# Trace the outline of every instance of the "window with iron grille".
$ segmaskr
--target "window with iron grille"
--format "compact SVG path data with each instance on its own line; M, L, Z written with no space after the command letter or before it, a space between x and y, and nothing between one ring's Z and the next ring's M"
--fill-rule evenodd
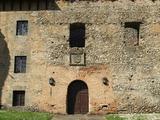
M25 91L13 91L13 106L25 106Z
M17 21L16 35L27 35L28 33L28 21L27 20L25 21Z
M25 56L15 56L15 64L14 73L26 73L26 63L27 57Z

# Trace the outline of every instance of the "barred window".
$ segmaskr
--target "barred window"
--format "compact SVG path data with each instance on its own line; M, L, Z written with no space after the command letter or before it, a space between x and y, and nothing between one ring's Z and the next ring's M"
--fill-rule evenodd
M27 35L28 33L28 21L17 21L16 35Z
M14 73L26 73L26 63L27 57L25 56L16 56L15 59L15 64Z

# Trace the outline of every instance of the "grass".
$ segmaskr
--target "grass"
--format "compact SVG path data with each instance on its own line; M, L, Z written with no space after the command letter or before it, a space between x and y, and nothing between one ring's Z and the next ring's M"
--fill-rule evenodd
M136 116L138 117L134 117L131 119L136 120L147 120L145 117L141 116Z
M125 118L123 118L117 115L107 115L106 118L106 120L128 120Z
M1 109L0 114L0 120L51 120L52 118L51 114L47 113L43 113L33 112L23 112L9 111L2 111Z
M148 119L143 116L139 115L134 116L130 118L124 117L118 116L120 115L116 115L110 114L112 115L107 115L106 118L106 120L146 120Z

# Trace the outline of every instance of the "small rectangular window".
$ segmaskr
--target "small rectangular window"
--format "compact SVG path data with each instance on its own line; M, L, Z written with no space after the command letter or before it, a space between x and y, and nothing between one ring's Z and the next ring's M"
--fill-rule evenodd
M140 26L141 22L126 22L125 25L125 36L124 36L126 40L127 41L129 41L127 42L133 45L139 45L139 38Z
M16 56L15 59L15 64L14 73L26 73L26 63L27 57L25 56Z
M17 21L16 35L27 35L28 33L28 21L27 20L25 21Z
M74 23L70 25L70 47L85 47L85 24L83 23Z
M25 106L25 91L13 91L13 106Z

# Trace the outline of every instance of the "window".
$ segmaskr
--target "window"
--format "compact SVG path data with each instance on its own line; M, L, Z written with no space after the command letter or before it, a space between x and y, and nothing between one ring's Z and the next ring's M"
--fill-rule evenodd
M24 106L25 104L25 91L13 91L13 106Z
M125 39L130 43L134 45L139 45L139 36L140 26L141 22L126 22L125 25Z
M15 64L14 73L26 73L26 63L27 57L25 56L16 56L15 59Z
M74 23L70 25L70 47L85 47L85 24L81 23Z
M16 35L27 35L28 33L28 21L17 21Z

